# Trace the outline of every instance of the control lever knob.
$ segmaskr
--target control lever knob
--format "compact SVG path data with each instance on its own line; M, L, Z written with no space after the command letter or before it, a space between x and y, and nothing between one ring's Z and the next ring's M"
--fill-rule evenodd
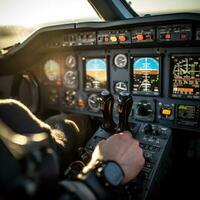
M114 121L113 120L113 111L114 99L112 95L109 91L105 90L103 90L100 95L99 97L100 109L102 111L103 115L103 119L102 128L106 131L112 133L114 133L116 128L116 125Z
M118 105L117 109L119 114L119 121L117 129L117 132L121 132L123 131L130 130L130 128L128 122L128 118L132 108L133 101L132 97L130 93L126 91L123 91L119 93L118 100Z

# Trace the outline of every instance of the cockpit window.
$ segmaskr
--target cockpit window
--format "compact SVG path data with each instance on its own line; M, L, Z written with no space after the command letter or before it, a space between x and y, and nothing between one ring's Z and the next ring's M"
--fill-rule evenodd
M14 44L23 40L33 31L39 27L47 25L62 23L74 22L89 21L97 21L101 20L87 0L19 0L0 0L0 49Z
M141 16L147 15L148 14L152 15L161 14L175 13L186 12L190 12L199 13L200 11L200 4L199 0L126 0L131 6L135 12Z

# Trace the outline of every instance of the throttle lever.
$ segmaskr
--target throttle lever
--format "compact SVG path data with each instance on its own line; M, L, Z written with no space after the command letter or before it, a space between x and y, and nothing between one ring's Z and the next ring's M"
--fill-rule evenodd
M102 128L106 131L110 133L114 133L116 129L116 125L114 121L113 120L113 111L114 99L112 95L109 91L105 90L103 90L100 95L99 97L100 109L102 111L103 115L103 119Z
M117 132L127 131L128 129L130 132L130 128L128 122L128 118L132 108L133 101L132 97L130 93L126 91L123 91L119 93L118 100L118 105L117 109L119 114L119 121L117 129Z

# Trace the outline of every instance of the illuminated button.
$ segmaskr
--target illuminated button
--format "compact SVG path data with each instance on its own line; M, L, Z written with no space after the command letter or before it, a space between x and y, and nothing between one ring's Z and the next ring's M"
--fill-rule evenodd
M169 33L165 34L165 39L171 39L171 35L172 34Z
M57 86L61 86L62 84L62 82L59 78L57 81L56 79L56 84Z
M110 36L110 40L113 42L116 42L117 41L117 37L115 36Z
M172 112L172 109L168 108L162 108L161 111L162 116L166 117L166 118L170 116L171 116Z
M120 43L121 42L125 42L126 40L126 36L125 35L121 35L118 37Z
M193 93L194 91L194 89L192 88L185 88L184 92L187 93Z
M79 96L78 101L78 107L80 108L84 108L85 107L85 103L83 99Z
M136 34L136 39L140 41L144 40L144 38L143 34L138 34L137 36Z
M162 112L163 115L171 115L171 110L165 109L163 109Z

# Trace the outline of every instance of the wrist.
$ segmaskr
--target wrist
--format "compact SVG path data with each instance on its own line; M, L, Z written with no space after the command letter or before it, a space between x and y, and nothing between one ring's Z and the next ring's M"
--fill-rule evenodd
M116 161L112 160L102 161L104 160L97 160L95 163L91 164L90 164L83 169L83 174L87 174L91 171L94 171L95 173L95 174L101 183L107 187L116 187L122 184L123 181L125 176L124 172L122 168Z
M106 161L98 161L96 165L95 166L95 170L97 175L102 183L103 184L107 187L116 187L121 185L123 181L124 177L124 172L120 165L115 161L113 160L108 160Z

